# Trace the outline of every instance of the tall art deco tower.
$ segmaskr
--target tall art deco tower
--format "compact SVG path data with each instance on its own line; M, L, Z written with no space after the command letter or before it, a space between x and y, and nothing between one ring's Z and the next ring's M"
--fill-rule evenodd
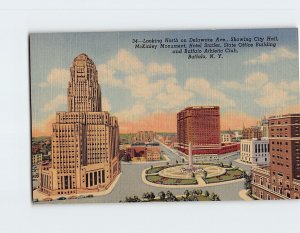
M85 54L80 54L74 60L70 69L71 79L68 85L68 112L56 112L56 121L53 125L52 140L52 149L51 162L47 164L42 164L40 168L39 179L39 191L49 195L72 194L77 193L94 192L104 190L111 184L120 172L119 153L119 130L117 118L102 110L101 101L101 93L100 86L98 82L98 74L94 62Z

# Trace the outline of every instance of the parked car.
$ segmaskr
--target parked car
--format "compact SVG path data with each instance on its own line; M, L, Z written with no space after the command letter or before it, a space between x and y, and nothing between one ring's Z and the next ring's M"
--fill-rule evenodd
M66 197L60 197L58 198L56 199L58 200L66 200Z

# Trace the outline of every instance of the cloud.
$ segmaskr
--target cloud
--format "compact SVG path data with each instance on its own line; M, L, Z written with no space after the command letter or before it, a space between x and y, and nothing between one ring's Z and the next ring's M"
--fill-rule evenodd
M249 74L242 83L235 81L222 81L221 83L223 88L236 90L243 91L250 91L257 90L267 83L269 79L268 76L268 74L260 72L256 72Z
M299 58L297 57L299 56L295 53L284 47L280 47L268 53L263 52L257 57L244 62L246 64L250 64L250 65L262 63L269 63L274 62L280 60L291 60Z
M295 80L296 81L282 81L277 83L269 81L269 77L267 73L257 72L248 75L242 83L234 81L222 81L222 87L224 88L250 92L255 95L254 102L261 107L266 108L275 108L275 107L280 109L282 106L286 106L290 104L290 101L293 101L297 99L295 94L299 94L299 81Z
M164 64L153 63L149 63L147 66L147 74L152 75L159 74L170 75L174 75L176 74L176 70L174 66L173 65L168 63Z
M58 106L59 107L62 105L66 105L67 103L67 96L65 95L59 95L57 96L52 100L44 105L42 109L43 112L53 112L58 110Z
M131 107L129 108L116 113L114 115L118 117L119 122L123 122L136 120L146 115L146 109L143 103L138 103L140 102L136 103Z
M116 56L113 58L109 60L107 64L113 69L119 71L127 73L138 73L143 71L144 69L145 68L143 63L134 55L128 51L124 49L120 49Z
M281 84L277 85L273 83L267 83L263 88L258 98L254 99L255 103L262 107L272 108L273 107L278 107L287 106L291 100L295 100L296 98L295 96L291 96L288 92L281 88L280 85Z
M242 90L243 90L244 86L244 84L242 84L236 81L221 81L221 87L224 89Z
M168 78L164 83L164 87L163 91L156 95L154 104L159 104L162 109L172 109L183 104L193 97L193 93L188 90L186 90L179 85L178 84L176 79L174 78Z
M185 88L192 91L196 93L205 99L209 104L214 105L221 105L221 107L234 107L236 102L232 99L226 96L226 94L216 88L213 87L206 79L199 77L192 77L188 79L187 79L185 84Z
M297 92L298 94L299 90L299 81L297 80L289 82L287 81L283 81L279 83L279 86L284 90L286 91Z
M265 73L260 72L256 72L247 76L245 80L245 89L256 89L261 87L267 83L268 81L268 75Z
M51 70L47 77L47 81L39 84L40 87L59 86L66 86L66 85L70 78L70 71L66 69L61 69L55 68Z
M117 79L114 75L116 71L113 68L106 64L102 64L97 66L98 76L99 83L101 84L113 86L122 86L123 84L123 80Z
M129 89L134 97L148 99L155 95L157 93L162 90L164 84L163 80L154 81L150 81L149 77L147 75L143 74L137 74L133 75L130 75L125 78L124 85L127 89Z

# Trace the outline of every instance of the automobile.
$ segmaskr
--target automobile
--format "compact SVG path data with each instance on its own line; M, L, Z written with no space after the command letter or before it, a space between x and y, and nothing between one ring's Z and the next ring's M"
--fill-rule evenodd
M44 198L43 201L53 201L53 199L48 197L49 198Z
M91 194L90 194L86 196L86 198L90 198L94 196Z
M77 199L81 199L86 197L83 195L81 195L77 197Z
M57 198L57 200L66 200L68 198L64 197L61 197Z
M77 197L75 196L72 196L68 197L68 199L77 199Z

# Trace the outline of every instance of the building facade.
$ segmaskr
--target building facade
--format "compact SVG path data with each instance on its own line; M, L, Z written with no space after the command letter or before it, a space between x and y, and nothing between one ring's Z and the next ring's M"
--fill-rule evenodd
M130 157L132 161L156 161L160 160L160 148L159 143L134 143L136 144L132 144L131 147L127 148L127 153Z
M300 195L300 138L299 134L300 130L300 114L286 114L288 115L273 116L268 119L269 130L270 162L268 167L256 167L252 169L252 190L253 194L262 199L299 199Z
M222 135L221 133L221 139L222 143L231 143L231 134L227 133L223 133Z
M32 155L32 165L36 165L40 164L43 160L43 155L41 154L36 154Z
M250 139L255 138L260 139L262 137L262 133L261 128L260 126L254 126L247 128L243 128L242 133L242 138L245 139Z
M219 106L194 106L192 107L188 107L181 111L177 115L177 147L182 153L188 154L189 142L192 146L192 151L193 155L202 155L200 156L209 155L217 155L229 153L239 150L239 143L231 143L221 144L220 117L220 110Z
M240 153L240 160L247 163L265 166L269 164L269 142L268 138L263 138L259 139L245 139L241 140Z
M155 136L155 132L151 131L140 131L136 133L132 138L132 142L152 142L154 140Z
M177 139L178 145L180 150L186 154L188 154L189 143L192 143L193 153L198 149L216 149L220 148L221 144L220 133L220 111L219 106L192 106L184 109L177 114Z
M49 195L69 194L100 191L108 188L120 172L119 151L119 128L117 118L102 110L101 103L101 94L96 67L93 61L85 54L81 54L74 59L71 69L71 79L68 85L68 112L56 112L56 121L52 126L52 145L51 162L40 165L39 180L39 191Z
M269 132L268 121L265 117L261 120L260 125L261 130L262 134L262 137L269 137Z

